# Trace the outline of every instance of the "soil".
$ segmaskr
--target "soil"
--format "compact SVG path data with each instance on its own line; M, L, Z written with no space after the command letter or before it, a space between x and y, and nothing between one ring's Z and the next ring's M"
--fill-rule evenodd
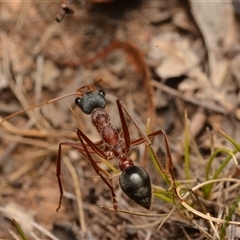
M210 9L207 5L199 7L199 13L194 2L136 0L105 2L88 1L84 3L79 1L66 2L65 10L61 8L61 2L40 1L8 2L0 3L0 60L0 120L30 106L39 106L15 115L0 124L0 239L20 239L20 234L12 219L16 221L28 239L116 239L213 239L216 233L229 239L239 238L239 228L237 224L230 225L224 233L224 225L213 221L216 232L206 219L181 205L182 200L173 189L168 190L171 183L163 178L171 179L174 175L176 187L180 185L184 186L183 192L189 192L191 196L187 198L188 204L201 213L225 220L229 215L228 211L239 198L239 175L236 150L218 177L219 181L212 190L211 196L205 197L202 188L194 190L194 186L206 181L206 171L210 156L216 149L223 149L213 162L210 171L212 177L218 167L228 156L229 151L234 151L234 145L218 129L222 129L234 142L239 142L239 84L240 80L239 67L239 34L237 5L228 4L230 9L222 23L233 21L224 38L213 22L210 31L204 22L201 7ZM113 125L121 133L122 127L116 102L119 98L132 118L143 131L139 131L132 120L126 116L131 142L130 156L136 165L144 167L149 174L153 185L154 197L150 211L138 206L123 193L118 182L119 162L116 158L109 160L107 165L91 150L92 159L112 178L117 199L119 212L113 212L112 198L108 187L93 169L73 129L79 128L94 143L102 139L90 120L91 116L83 113L75 104L76 95L53 102L46 101L71 93L88 84L105 91L107 103L106 109ZM162 132L150 135L154 151L164 167L164 173L160 174L152 156L147 149L144 135L162 129L166 132L172 160L173 170L168 164L169 158ZM61 159L61 177L64 194L60 210L56 212L59 202L60 194L56 170ZM61 141L75 142L80 147L79 151L63 144L59 155L59 145ZM239 222L239 212L236 205L229 220ZM60 22L54 21L57 12ZM230 238L230 229L234 232ZM66 12L73 14L62 15Z

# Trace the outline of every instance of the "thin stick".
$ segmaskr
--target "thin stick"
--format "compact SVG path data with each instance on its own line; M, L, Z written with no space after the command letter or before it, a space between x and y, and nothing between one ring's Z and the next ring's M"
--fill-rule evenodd
M39 107L49 104L71 96L79 96L79 93L78 92L75 92L59 97L49 100L43 103L38 104L34 106L30 107L27 108L12 114L3 119L0 123L1 126L2 124L2 123L12 118L13 117L29 111L30 110L32 110Z
M185 101L193 104L199 106L201 106L206 109L211 110L215 112L223 114L227 114L227 110L220 106L215 105L210 103L211 102L204 101L200 101L196 99L189 97L185 96L181 93L176 90L165 85L159 82L153 81L151 81L151 84L154 86L175 97L177 97L184 100Z
M44 234L48 237L53 240L61 240L55 236L50 232L46 229L42 227L42 226L28 218L23 217L20 213L20 215L15 212L16 213L12 213L7 210L3 207L0 206L0 211L6 215L7 217L12 219L13 218L18 218L20 222L27 222L25 223L29 224Z
M76 196L78 208L79 222L80 220L81 229L84 236L85 236L87 232L86 227L86 223L85 219L84 210L83 206L81 189L80 184L79 177L78 177L75 169L71 162L67 157L64 157L62 158L64 163L68 169L71 175L74 187L74 190L76 194Z

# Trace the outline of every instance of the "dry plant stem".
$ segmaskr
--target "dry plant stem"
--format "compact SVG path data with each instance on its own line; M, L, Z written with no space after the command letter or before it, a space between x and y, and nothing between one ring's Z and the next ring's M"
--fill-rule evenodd
M29 108L29 105L25 97L22 93L22 92L17 86L15 83L14 79L15 77L13 71L11 70L12 79L9 75L9 85L12 91L15 95L16 97L19 101L24 109ZM44 128L42 126L46 127L46 128L50 129L52 128L50 124L43 118L39 112L35 111L34 112L30 111L28 112L26 112L30 118L36 125L36 126L40 129ZM42 124L39 124L40 123Z
M229 112L233 110L234 107L232 103L227 99L226 95L222 92L217 90L216 88L211 82L205 74L201 71L200 67L192 65L192 59L190 58L186 58L186 56L183 52L173 48L170 44L165 44L160 41L155 41L155 43L158 47L159 48L164 50L165 51L169 52L170 55L173 55L177 57L183 61L189 66L189 70L187 74L190 78L198 80L198 82L202 84L201 88L206 89L210 92L214 100L218 102L222 105L225 112ZM208 109L208 108L202 105L207 105L208 104L202 103L200 105ZM216 106L210 106L211 108L215 108L216 110ZM189 99L193 102L197 102L195 100ZM199 104L195 104L200 106Z
M21 31L27 16L31 2L30 1L28 2L22 2L21 7L21 9L17 17L16 22L16 28L20 31Z
M72 178L73 183L74 187L74 192L75 190L76 195L78 210L79 219L83 236L86 236L87 233L86 224L83 207L82 197L80 184L79 179L79 177L78 177L75 169L71 162L67 157L63 157L62 159L64 163L68 169Z
M35 80L35 86L34 90L35 104L40 102L42 94L42 81L44 65L44 60L43 56L39 55L41 56L38 56L36 60L37 66L37 68Z
M181 228L181 229L183 232L187 240L191 240L186 231L184 228Z
M168 214L157 214L158 218L158 219L154 221L147 224L139 225L130 225L126 224L127 228L138 229L144 228L148 228L158 225L160 226L156 229L158 230L162 229L161 228L168 219L169 219L176 209L176 206L174 206ZM150 217L146 214L142 214L142 216L146 216ZM124 213L129 213L126 211L124 211ZM132 214L135 215L135 213ZM141 216L140 213L139 215ZM150 213L149 215L151 215ZM154 215L153 213L152 215Z
M169 94L175 97L177 97L185 101L193 104L215 112L220 113L225 115L228 114L228 111L224 108L220 106L215 105L208 102L202 101L197 100L193 98L184 96L183 94L178 91L163 84L159 82L153 81L151 81L151 84L156 87Z
M27 59L24 63L25 68L20 70L22 71L20 72L25 72L34 64L35 58L36 56L40 54L42 50L45 45L49 40L50 39L54 36L53 33L57 33L58 31L57 29L59 28L58 24L54 22L53 24L49 24L45 31L40 35L42 36L41 38L34 47L31 52L32 54L32 56L28 58Z
M8 182L12 183L28 172L35 167L37 163L42 161L46 156L55 155L56 151L57 151L57 147L46 142L41 141L33 139L26 139L18 137L17 138L13 136L2 133L2 138L17 142L24 144L28 144L32 146L35 146L44 148L44 150L40 150L35 152L36 153L27 154L24 156L26 160L25 164L23 165L10 175L6 180L6 182L3 182L1 187L3 187L8 184Z
M160 230L163 225L170 217L176 209L176 207L175 205L163 220L162 220L158 228L156 229L159 230Z
M122 214L119 212L117 213L121 215L122 218L126 220L126 222L129 222L133 224L126 224L125 222L125 227L131 229L138 229L147 230L152 227L159 224L161 222L162 218L166 216L166 214L153 214L151 215L156 215L154 216L150 216L151 214L139 213L123 210L121 210L121 213L124 213ZM149 223L145 224L139 224L140 220L140 218L133 218L133 215L147 217L149 218L150 217L154 219L154 220L150 221L152 222L146 221ZM111 208L106 208L104 209L110 210L110 209ZM111 210L112 211L113 211L113 209Z
M107 216L105 212L103 214L100 210L99 212L99 207L95 206L96 205L89 204L85 203L87 204L83 204L86 206L86 210L89 211L90 211L91 214L97 217L97 219L101 219L100 225L101 224L108 223L109 221L109 216ZM109 228L108 230L114 235L116 233L116 229Z
M145 224L134 225L126 224L126 227L132 229L144 229L151 228L159 224L161 224L159 223L163 220L161 219L162 218L158 219L152 222Z
M192 192L196 199L196 203L199 207L201 210L201 212L207 216L210 216L208 212L207 212L205 207L204 205L200 200L198 196L199 195L197 195L193 192L190 190L190 192ZM211 220L208 220L209 226L209 227L213 229L213 233L214 231L214 229L213 224Z
M19 136L16 137L16 136L3 133L1 133L1 137L4 139L10 140L10 141L14 142L28 145L33 146L39 147L50 150L51 151L56 151L57 149L57 147L53 144L51 144L45 141L33 139L31 138L26 138Z
M12 141L10 143L4 151L0 157L0 165L2 165L8 160L8 156L10 155L17 145L16 142ZM23 128L27 129L31 127L32 127L32 123L29 121ZM13 138L18 140L16 141L20 141L22 138L18 136L14 136ZM8 134L1 133L1 137L4 138L4 134L5 136Z
M18 128L14 126L10 123L6 121L2 118L0 116L0 122L1 120L0 126L3 126L5 131L7 131L16 135L19 135L33 137L33 136L38 137L45 137L49 136L49 133L45 130L38 130L26 129Z
M193 221L193 226L194 224L197 228L197 230L198 228L200 232L204 235L206 239L212 240L212 235L207 232L207 230L206 230L200 225L199 224L197 221L193 220L192 223Z
M2 60L2 70L6 78L9 77L10 70L9 61L10 63L7 44L8 41L6 33L1 32L0 35L1 44Z
M9 155L13 152L17 145L17 143L15 142L11 142L13 143L10 143L1 155L0 158L0 167L1 167L6 163L9 158Z
M234 184L233 184L229 186L228 187L227 189L223 189L221 192L222 195L223 192L226 196L226 192L229 193L236 191L236 188L237 190L240 186L240 183L236 183ZM213 200L218 199L223 196L219 194L219 192L215 192L212 194L212 198Z
M146 234L145 240L151 240L152 233L153 232L149 230L148 232L147 230L147 236Z
M72 139L76 139L76 135L74 133L62 132L64 133L60 132L61 133L54 131L56 130L48 130L48 131L43 129L39 130L29 129L24 129L16 127L1 117L0 118L0 129L4 131L6 131L15 135L21 136L32 137L36 137L41 138L50 137L58 139L61 137L69 138Z
M25 155L25 158L28 159L28 161L26 161L22 167L18 169L14 172L7 178L5 184L4 182L2 183L3 185L9 183L7 182L11 183L15 181L28 172L33 168L40 162L42 162L44 157L47 155L49 156L54 153L51 152L46 150L41 150L36 152L28 154L28 155L29 156Z
M219 235L216 228L215 227L212 221L210 220L208 220L209 224L212 229L214 233L215 237L217 237L217 239L219 239ZM205 215L210 217L210 214L208 213Z
M46 229L41 226L35 222L29 219L27 219L21 215L17 214L18 213L12 214L14 213L9 213L4 207L0 206L0 211L9 218L11 219L13 218L20 219L17 221L21 222L25 222L38 230L42 233L46 235L48 237L53 240L60 240L60 239L56 237L50 232Z
M221 219L210 216L208 216L194 209L184 201L190 194L190 192L185 193L182 197L180 192L182 188L185 188L185 186L181 186L183 185L177 187L176 192L178 196L179 199L181 199L180 203L187 209L196 215L201 217L207 220L212 221L218 223L226 223L234 225L240 225L240 222L230 221L226 222L228 221ZM238 179L228 178L220 178L222 179L217 179L206 181L198 185L191 189L192 192L196 191L197 189L201 188L206 185L213 183L220 182L231 182L240 183L240 182Z
M8 230L10 234L11 236L12 234L13 239L16 240L21 240L17 234L11 230Z
M30 233L30 236L34 238L36 240L41 240L32 230Z
M70 108L71 113L73 116L75 120L78 125L79 130L80 129L83 129L83 127L80 122L74 111L70 105L71 104L68 104L69 110Z
M167 215L165 214L160 214L144 213L134 211L130 211L126 210L118 209L118 213L122 213L132 215L147 217L163 217ZM102 209L110 211L114 211L112 207L99 206L102 208Z
M3 64L5 74L8 79L8 82L11 89L23 107L24 108L30 107L29 106L24 96L21 91L16 84L16 80L14 75L11 63L10 64L9 51L10 51L8 42L10 41L10 40L7 35L5 35L1 34L2 44L3 51L4 55L3 59L5 60ZM36 119L36 117L35 115L37 114L37 118L39 121L39 119L49 128L51 128L49 124L46 120L42 118L40 114L39 114L31 112L26 113L28 114L31 119Z

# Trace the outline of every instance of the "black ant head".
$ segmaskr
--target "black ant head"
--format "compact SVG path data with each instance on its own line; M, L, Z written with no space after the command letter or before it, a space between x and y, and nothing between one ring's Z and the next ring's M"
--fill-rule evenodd
M84 93L84 95L80 98L76 98L75 103L85 114L91 114L92 110L96 108L100 108L104 109L106 104L105 96L105 92L101 90L97 91L93 91Z
M126 195L135 202L139 205L149 210L151 206L152 199L152 195L151 184L150 178L147 172L144 168L138 166L132 165L123 170L119 178L119 181L121 188Z

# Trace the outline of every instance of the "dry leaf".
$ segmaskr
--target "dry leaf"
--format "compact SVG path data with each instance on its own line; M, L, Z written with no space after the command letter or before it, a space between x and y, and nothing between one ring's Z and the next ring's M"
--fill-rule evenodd
M190 92L192 93L199 88L199 84L197 84L197 82L191 79L185 79L185 80L181 82L178 86L179 91L184 92Z
M229 61L219 54L220 50L224 47L228 47L233 43L236 31L234 21L234 13L233 8L231 3L226 1L210 2L204 1L195 1L190 1L191 5L192 14L203 36L206 46L208 54L210 71L210 79L215 86L220 87L224 81L228 67Z
M192 42L189 38L185 38L177 33L170 32L168 33L162 34L152 39L150 52L149 57L154 63L154 61L158 63L158 67L156 68L156 72L158 76L164 79L176 77L180 76L187 73L190 69L196 66L200 60L196 53Z

